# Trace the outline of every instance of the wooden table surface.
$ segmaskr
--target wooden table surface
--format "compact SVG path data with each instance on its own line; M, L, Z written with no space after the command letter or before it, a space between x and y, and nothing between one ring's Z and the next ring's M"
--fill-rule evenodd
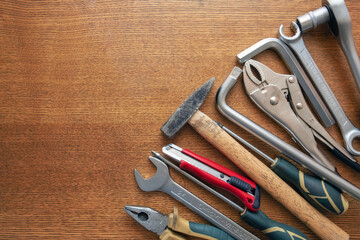
M157 239L156 235L140 226L122 210L126 204L148 206L168 214L177 205L182 216L190 220L206 223L200 217L164 193L145 193L138 188L132 171L136 168L147 177L152 176L156 168L147 160L151 150L161 151L161 147L171 142L209 158L233 170L242 172L187 125L172 141L160 133L160 127L189 95L211 77L217 79L201 110L212 118L221 122L274 158L278 154L267 145L230 122L217 111L214 100L216 92L236 63L237 54L263 38L276 37L280 24L287 26L297 17L321 6L321 1L302 0L292 1L247 0L175 1L122 1L108 0L18 1L2 0L0 4L0 100L0 239ZM353 123L360 127L359 93L344 56L336 40L325 25L303 35L307 46L337 98ZM235 109L291 144L292 140L280 127L262 113L246 96L243 85L239 83L232 90L228 103ZM261 238L266 238L263 234L240 220L237 212L177 173L170 172L175 180ZM310 230L269 195L262 190L262 209L271 218L292 225L307 234L310 239L319 239ZM351 235L351 239L360 239L360 203L346 194L350 207L344 215L337 216L324 212L326 216ZM346 2L351 16L355 43L360 51L360 2L353 0ZM275 52L267 51L255 58L279 73L289 73ZM321 146L343 177L360 186L359 174L337 159ZM343 144L342 136L336 125L327 130L338 141Z

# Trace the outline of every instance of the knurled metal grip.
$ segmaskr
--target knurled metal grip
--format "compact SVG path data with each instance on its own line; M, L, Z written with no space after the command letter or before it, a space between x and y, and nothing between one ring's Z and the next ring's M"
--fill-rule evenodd
M297 22L302 32L312 29L316 28L317 26L327 22L331 31L336 38L346 58L351 70L353 76L357 85L358 90L360 93L360 60L357 53L355 44L352 32L352 24L349 13L344 0L323 0L322 3L323 7L311 12L305 14L297 18ZM360 151L356 151L352 153L360 156Z
M313 11L311 11L297 18L297 22L302 32L305 32L309 30L314 29L321 25L330 21L330 15L328 10L325 6L320 8Z

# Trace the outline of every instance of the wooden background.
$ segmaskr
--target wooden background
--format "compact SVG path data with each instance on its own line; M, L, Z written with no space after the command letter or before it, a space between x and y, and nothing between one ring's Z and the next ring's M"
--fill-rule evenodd
M205 221L164 193L145 193L138 188L132 172L136 168L149 178L156 170L147 158L152 149L161 152L161 147L171 142L216 161L233 170L240 171L230 161L186 125L173 141L163 136L159 129L189 94L213 76L217 79L201 110L215 120L220 121L274 158L277 153L256 138L232 124L217 111L214 102L216 91L236 64L236 55L240 52L263 38L276 37L279 24L287 26L298 16L322 6L320 0L275 1L265 0L154 1L78 0L23 1L1 0L0 5L0 228L0 239L157 239L156 234L147 231L122 211L126 204L148 206L168 214L174 206L178 206L182 217L199 222ZM360 127L359 93L344 56L336 40L325 25L304 35L305 43L344 109L354 124ZM229 97L229 104L243 114L292 144L290 137L282 129L266 116L248 99L241 84L236 84ZM313 233L264 191L262 191L262 209L271 218L295 226L313 239L318 239ZM172 178L201 197L259 237L266 237L240 220L238 213L173 171ZM349 210L342 216L323 213L350 234L352 239L359 239L360 203L347 195L350 205ZM352 19L355 42L360 52L360 2L353 0L346 2ZM359 174L324 150L345 178L360 186ZM276 54L269 51L256 58L280 73L288 73ZM339 129L335 125L328 130L339 142L343 143Z

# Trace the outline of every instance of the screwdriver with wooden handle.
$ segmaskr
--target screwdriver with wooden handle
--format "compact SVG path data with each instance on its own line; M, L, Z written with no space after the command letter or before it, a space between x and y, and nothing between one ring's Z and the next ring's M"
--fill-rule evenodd
M341 192L330 184L325 181L314 176L309 175L299 170L293 165L282 157L277 157L275 160L270 157L220 123L216 122L221 128L234 138L264 158L271 163L271 168L276 174L296 188L312 205L318 208L322 208L328 211L338 215L342 214L347 211L349 206L348 202Z

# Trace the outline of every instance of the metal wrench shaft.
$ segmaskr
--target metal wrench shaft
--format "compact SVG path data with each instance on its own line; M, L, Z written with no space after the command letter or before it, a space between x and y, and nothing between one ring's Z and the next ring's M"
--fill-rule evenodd
M193 194L172 180L172 178L170 177L168 168L165 163L158 159L154 157L148 157L157 167L157 171L154 177L148 180L144 179L136 169L135 174L136 180L140 188L145 191L161 191L166 193L185 205L198 214L219 228L226 232L230 235L237 239L246 240L256 240L260 238L258 238L243 228L235 222L202 200L197 197Z
M283 32L283 25L280 26L279 31L280 39L288 45L294 52L297 56L318 90L336 121L341 131L344 138L347 150L352 154L358 156L360 155L360 151L355 150L352 143L355 137L360 137L360 132L351 122L345 113L326 81L320 71L311 55L307 49L301 35L301 31L299 26L293 21L292 27L295 32L295 36L289 37L285 36Z

